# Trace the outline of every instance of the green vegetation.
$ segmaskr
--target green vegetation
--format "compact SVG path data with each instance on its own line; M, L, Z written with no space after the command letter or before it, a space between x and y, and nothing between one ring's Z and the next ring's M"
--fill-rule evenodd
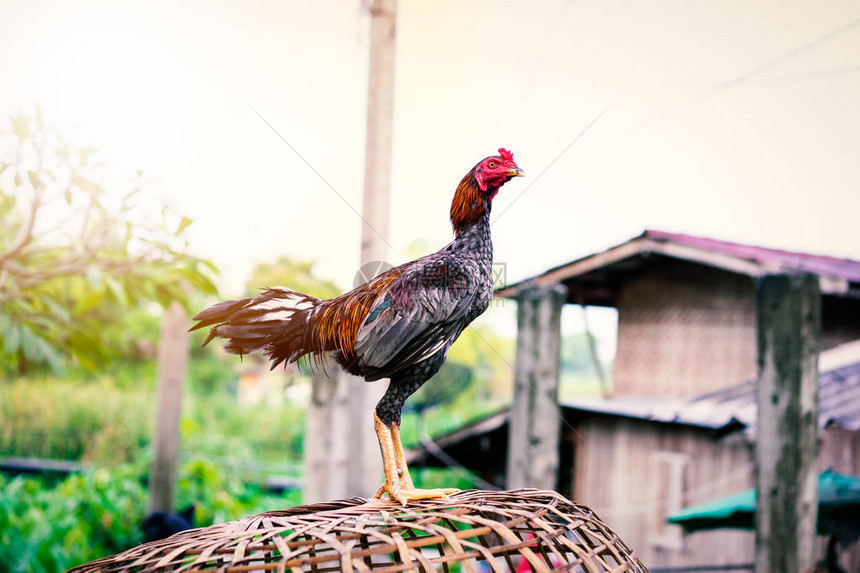
M591 352L591 348L597 346L597 339L589 333L579 333L564 337L562 341L560 367L561 372L559 394L561 399L589 397L601 397L605 391L611 391L611 382L612 364L601 364L601 370L606 379L607 388L603 388L600 378L595 370L595 366Z
M154 365L149 361L138 364L113 365L110 373L97 377L72 370L72 380L40 375L0 383L0 456L16 455L83 461L85 472L64 477L0 477L0 571L61 571L80 563L125 549L141 542L141 526L147 502L146 481L150 459L148 446L154 415ZM181 423L183 460L180 471L176 508L195 503L195 524L202 526L300 503L299 490L279 495L267 494L261 484L268 476L290 472L300 478L300 449L303 426L300 405L280 405L274 413L268 405L237 407L233 359L225 364L209 350L191 360Z
M101 470L85 475L74 475L53 487L38 479L20 477L8 480L0 476L0 487L3 491L0 501L0 563L5 571L61 571L78 564L96 553L109 554L131 546L139 541L140 521L140 508L145 506L145 490L139 481L133 478L128 470L111 472Z
M55 131L47 127L38 113L32 118L23 115L12 118L8 129L0 129L0 340L0 372L28 373L48 368L58 374L71 362L91 371L136 352L137 334L125 320L134 309L146 309L149 304L167 305L176 300L190 309L195 293L215 294L212 264L189 253L184 235L192 220L163 207L159 213L148 212L137 202L143 189L141 173L126 179L114 179L94 148L67 143Z
M80 461L97 466L108 466L135 461L148 447L154 416L155 382L155 364L151 361L139 363L127 363L108 370L115 373L88 377L76 371L74 379L62 379L49 375L16 379L0 384L0 456L40 457ZM190 362L181 423L183 451L200 453L215 458L230 458L233 462L249 464L254 461L292 463L299 462L303 425L301 421L302 405L286 403L278 407L276 416L266 404L239 407L237 403L235 367L242 365L231 357L221 361L209 350Z
M102 464L113 464L129 462L136 458L148 442L152 417L151 384L119 391L111 380L103 378L87 382L70 381L47 377L39 379L19 379L0 385L0 455L13 456L64 459Z
M314 262L294 259L286 256L281 256L273 262L262 262L257 264L246 284L246 295L252 296L262 289L277 286L288 286L292 289L319 298L330 298L339 295L342 291L332 281L316 277L313 273Z
M70 476L56 485L42 479L18 477L11 479L0 476L0 570L14 572L44 572L63 571L87 561L127 549L142 541L141 524L146 506L145 471L146 464L138 462L108 469L104 468ZM297 496L273 496L228 475L212 464L199 460L192 460L183 464L180 470L178 505L196 502L195 525L201 526L296 504Z

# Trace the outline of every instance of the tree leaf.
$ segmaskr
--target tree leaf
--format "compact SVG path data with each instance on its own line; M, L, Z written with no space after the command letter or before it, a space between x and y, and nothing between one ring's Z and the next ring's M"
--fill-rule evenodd
M85 275L88 283L91 288L96 288L102 282L103 278L103 274L101 268L95 264L91 264L87 267Z
M5 329L4 336L4 342L3 349L6 354L13 354L18 352L21 335L19 327L15 325L11 324Z
M34 333L28 330L27 340L33 354L30 360L47 363L52 372L58 375L64 373L65 365L63 360L60 355L46 340Z
M213 275L218 273L212 264L191 254L183 236L193 219L176 214L165 208L160 212L146 201L134 207L129 199L141 190L141 180L132 176L124 192L107 187L109 171L93 148L64 142L57 133L26 116L13 118L13 135L0 143L1 152L9 145L29 145L35 133L39 140L39 169L20 168L14 163L0 163L7 193L0 193L0 249L12 242L23 218L15 204L16 193L25 197L24 178L35 187L51 189L74 221L87 221L82 237L70 224L70 231L53 235L50 243L41 236L34 236L32 247L15 253L11 261L22 273L10 273L0 290L0 377L14 367L47 365L56 372L63 368L66 356L76 360L83 369L92 369L133 350L131 344L143 335L157 337L157 325L140 330L129 326L135 319L135 313L146 312L157 303L166 306L176 299L188 307L196 294L215 294ZM100 195L108 191L125 200L103 202ZM21 277L38 277L38 282L29 284Z
M31 132L30 129L29 120L23 115L19 115L11 119L14 133L20 141L28 138Z
M123 307L128 306L128 296L126 291L121 282L111 275L105 275L105 283L117 302L119 302Z
M53 315L62 322L69 322L71 317L68 310L63 306L53 299L49 297L45 297L42 301L50 310Z
M174 235L178 236L194 221L187 216L183 216L177 229Z
M70 350L78 362L84 369L92 371L96 369L97 364L93 357L94 356L85 350L75 347L71 347Z
M42 362L44 358L39 352L40 348L35 339L37 338L29 328L23 327L19 328L20 336L20 349L28 361L36 363Z
M136 187L131 191L123 196L123 201L127 201L133 197L135 195L142 191L143 187Z
M13 195L8 195L0 192L0 215L3 215L12 211L15 207L17 203L16 197Z

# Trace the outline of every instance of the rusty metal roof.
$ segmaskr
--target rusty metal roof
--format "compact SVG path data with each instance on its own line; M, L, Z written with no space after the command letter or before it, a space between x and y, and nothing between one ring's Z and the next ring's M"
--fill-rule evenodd
M652 422L700 427L715 431L719 436L740 433L750 440L755 438L757 411L754 380L748 380L717 391L687 399L675 399L663 397L622 397L606 399L569 399L561 402L562 409L571 412L583 412L643 420ZM824 428L837 428L855 431L860 430L860 341L854 341L820 353L819 361L819 427ZM498 430L506 433L511 411L506 409L480 419L451 432L434 437L436 444L446 449ZM421 447L409 450L410 459L430 459Z
M647 230L641 235L655 240L671 242L754 262L764 267L802 272L843 279L853 282L860 282L860 261L848 259L768 248L657 230Z
M579 410L641 419L650 421L698 426L719 430L742 429L749 437L755 434L757 409L754 380L748 380L735 385L686 400L651 397L644 398L626 397L604 400L566 400L561 406ZM860 430L860 341L855 341L821 353L819 360L819 427L833 427L850 430Z
M614 306L613 291L618 283L631 274L667 259L679 260L712 267L752 277L758 277L771 273L811 273L819 276L822 294L860 298L860 261L768 248L657 230L646 230L642 234L614 247L547 270L541 274L510 285L496 292L498 297L516 297L523 288L559 283L565 284L569 290L569 302L580 304Z

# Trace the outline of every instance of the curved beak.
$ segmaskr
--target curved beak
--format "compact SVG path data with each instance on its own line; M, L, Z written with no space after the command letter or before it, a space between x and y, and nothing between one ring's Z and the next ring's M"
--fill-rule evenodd
M524 173L522 169L518 167L515 168L508 171L508 175L512 177L523 176L524 176Z

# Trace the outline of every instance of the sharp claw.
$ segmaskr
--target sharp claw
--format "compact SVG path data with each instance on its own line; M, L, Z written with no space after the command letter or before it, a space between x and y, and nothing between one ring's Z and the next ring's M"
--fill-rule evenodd
M409 475L408 469L397 423L385 424L374 412L374 425L380 445L385 473L385 481L374 497L379 499L384 494L388 494L389 499L406 506L409 501L425 499L442 498L448 499L446 495L460 490L454 489L416 489Z
M454 488L424 489L419 489L408 487L404 487L395 481L393 484L386 482L380 489L381 492L387 493L390 499L403 505L404 507L411 501L426 499L450 499L448 494L456 493L461 490Z

